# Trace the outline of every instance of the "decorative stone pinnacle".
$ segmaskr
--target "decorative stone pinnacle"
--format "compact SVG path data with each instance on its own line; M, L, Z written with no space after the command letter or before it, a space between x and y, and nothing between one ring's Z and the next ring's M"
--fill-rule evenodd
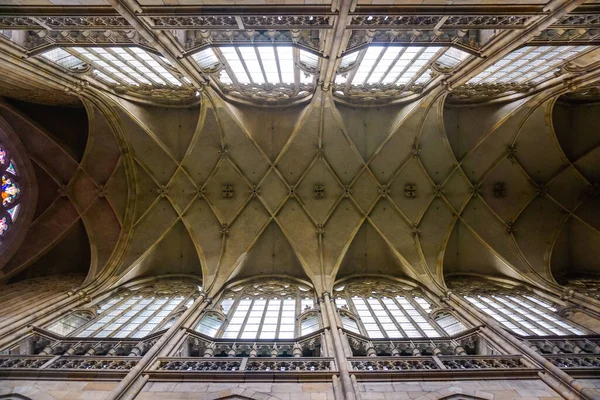
M386 197L390 194L389 189L387 186L388 185L381 185L379 188L379 192L382 197Z
M162 197L166 197L168 194L168 189L166 186L162 185L160 187L156 189L156 192Z
M226 223L222 223L220 231L221 235L225 236L229 234L229 228L230 228L228 224Z
M224 147L220 149L219 152L221 158L224 159L228 158L228 151L226 147Z
M445 191L441 185L436 185L433 190L435 196L438 197L442 197L442 196L445 192Z
M346 197L350 197L351 195L351 190L350 186L346 186L345 185L344 190L343 196Z
M260 189L256 186L252 186L250 192L250 193L253 198L256 198L259 194L260 196Z

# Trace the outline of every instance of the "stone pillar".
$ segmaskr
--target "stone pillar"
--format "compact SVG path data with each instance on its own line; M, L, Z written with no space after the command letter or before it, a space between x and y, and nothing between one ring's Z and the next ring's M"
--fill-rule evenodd
M357 395L353 386L348 367L348 361L346 357L342 340L343 336L337 323L336 312L332 304L333 301L328 292L324 292L322 298L322 302L327 313L327 318L330 325L330 332L333 342L333 352L339 371L342 390L346 400L356 400L361 395Z

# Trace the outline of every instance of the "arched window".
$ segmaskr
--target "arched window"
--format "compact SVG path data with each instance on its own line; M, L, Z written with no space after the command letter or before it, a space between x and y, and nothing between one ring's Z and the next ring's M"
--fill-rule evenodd
M8 151L4 146L0 145L0 159L1 193L0 222L0 238L5 236L14 222L18 217L20 205L21 189L18 180L18 174L14 163Z
M349 281L339 285L334 289L336 306L340 309L340 315L344 328L355 332L359 330L359 324L367 335L372 338L403 338L436 337L445 336L450 333L428 315L432 310L432 301L425 296L422 291L409 285L376 278Z
M77 329L84 325L94 318L95 314L91 312L87 311L75 311L53 323L46 328L47 330L63 336L67 336Z
M557 312L557 308L549 301L536 296L523 286L508 284L498 284L491 281L475 280L457 280L449 282L449 287L478 309L516 334L523 336L578 335L586 335L585 329L561 317Z
M280 279L246 283L227 289L213 311L205 314L200 321L196 330L207 335L229 339L292 339L302 335L314 328L315 323L309 312L302 320L302 325L298 323L297 318L304 310L308 311L314 307L313 291L307 286Z
M97 317L66 334L76 337L90 337L103 338L107 337L124 338L142 338L152 333L169 327L174 321L172 317L179 314L183 306L189 307L197 296L199 291L199 287L191 283L178 280L165 280L118 290L116 293L97 305ZM72 323L73 313L46 328L59 333L56 329L61 329Z

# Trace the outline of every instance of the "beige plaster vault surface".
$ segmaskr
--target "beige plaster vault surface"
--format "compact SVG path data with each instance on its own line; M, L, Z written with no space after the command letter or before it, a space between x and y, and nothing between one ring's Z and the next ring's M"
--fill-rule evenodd
M328 290L336 279L353 274L385 274L416 279L429 285L444 285L444 275L474 273L550 282L571 272L588 273L597 270L600 257L599 201L591 186L600 180L600 142L592 127L597 125L598 106L566 104L553 95L542 94L512 103L472 107L453 107L437 92L405 105L361 109L335 103L329 95L318 92L308 105L271 109L229 104L207 91L198 107L174 108L147 106L114 99L109 107L84 100L88 123L79 133L88 140L77 146L72 136L60 141L33 109L5 105L0 113L17 131L36 165L45 209L39 210L23 244L1 271L7 277L40 267L40 259L60 273L68 251L53 250L61 243L89 240L89 268L85 265L86 255L74 256L70 265L84 265L71 273L88 273L88 280L108 270L124 279L163 274L192 274L203 278L204 288L212 292L231 280L263 274L284 274L312 281L318 290ZM494 189L501 182L505 192L498 196ZM323 188L324 196L315 195L316 186ZM231 187L232 196L225 197L224 188ZM407 195L407 186L414 187L414 196Z

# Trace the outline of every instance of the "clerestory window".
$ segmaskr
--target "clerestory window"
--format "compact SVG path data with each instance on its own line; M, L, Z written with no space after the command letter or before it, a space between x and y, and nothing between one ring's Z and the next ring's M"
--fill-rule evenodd
M432 79L432 67L435 62L443 68L452 68L468 57L468 53L452 48L432 46L428 47L418 46L410 46L406 47L398 46L371 45L362 50L347 54L342 58L335 81L339 89L365 85L374 87L383 85L401 87L409 90L414 85L424 85Z
M449 282L450 287L471 304L507 329L521 336L583 335L587 334L585 329L560 316L556 307L552 302L535 295L522 286L514 286L507 284L497 284L491 281L473 280L457 280Z
M95 77L112 86L157 86L163 88L177 88L189 85L187 81L179 75L168 60L138 47L64 47L45 51L41 56L69 70L80 70L90 66Z
M344 328L354 333L363 333L372 338L406 338L439 337L455 334L458 329L463 330L464 326L451 315L452 321L442 321L443 325L430 316L433 306L433 302L425 296L421 290L401 283L374 278L352 281L337 286L334 290L336 302Z
M315 87L320 59L318 55L309 52L289 45L259 45L255 46L221 46L203 49L192 56L202 71L213 75L215 80L223 91L228 94L239 97L247 97L255 100L276 101L304 97L312 93Z
M256 339L291 339L319 330L319 320L314 308L314 297L312 289L305 285L279 279L243 284L227 289L214 309L204 315L197 326L196 330L209 336L231 339L251 340ZM300 314L304 315L298 322Z
M467 85L492 84L498 85L502 84L525 85L530 85L534 86L553 77L558 68L570 60L579 56L592 49L592 46L526 46L511 52L468 81Z
M111 338L141 338L159 330L166 329L174 322L173 317L179 315L183 307L189 307L197 296L199 291L199 286L178 280L165 280L131 288L117 290L114 294L97 305L97 314L92 320L85 321L81 315L71 314L45 328L60 334L78 337Z

